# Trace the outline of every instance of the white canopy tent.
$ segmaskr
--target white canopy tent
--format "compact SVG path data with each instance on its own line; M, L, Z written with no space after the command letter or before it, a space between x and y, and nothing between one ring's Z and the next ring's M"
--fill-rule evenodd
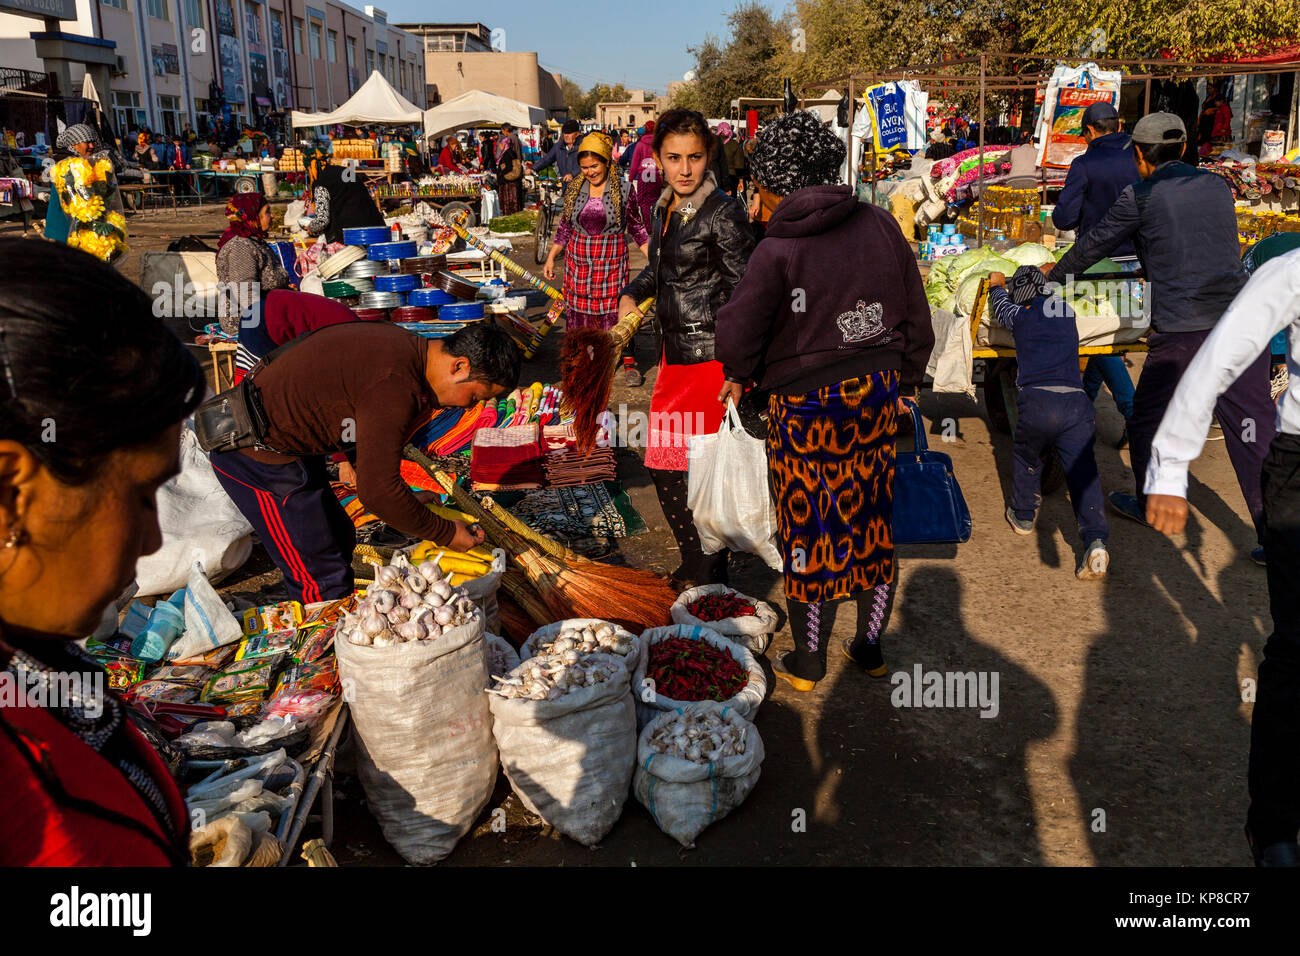
M419 107L402 97L376 69L348 101L333 111L317 113L293 111L291 121L294 127L326 126L333 125L389 124L394 125L407 124L420 125L425 114Z
M471 90L423 113L424 128L426 137L435 137L452 131L483 124L498 124L507 122L518 128L528 128L546 122L546 110L502 96L479 90Z

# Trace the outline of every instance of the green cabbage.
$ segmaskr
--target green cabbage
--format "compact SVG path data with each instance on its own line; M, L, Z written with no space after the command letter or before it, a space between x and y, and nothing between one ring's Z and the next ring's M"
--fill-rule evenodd
M1072 243L1065 246L1056 248L1053 252L1054 258L1059 262L1073 245Z
M1051 250L1038 243L1024 243L1005 253L1005 258L1013 261L1019 265L1031 265L1038 266L1055 261Z
M956 295L956 314L969 316L973 309L980 282L985 277L981 275L971 275L962 280L958 287Z
M970 249L965 252L951 258L946 272L949 289L955 291L967 270L997 254L989 245L974 249Z
M1085 270L1085 274L1094 273L1111 273L1120 271L1120 265L1110 258L1104 258Z

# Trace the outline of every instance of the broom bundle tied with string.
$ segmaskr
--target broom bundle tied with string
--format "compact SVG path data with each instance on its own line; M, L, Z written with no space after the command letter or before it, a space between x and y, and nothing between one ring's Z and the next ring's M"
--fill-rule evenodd
M639 314L634 312L624 316L608 332L592 329L579 329L566 333L560 356L563 395L567 407L574 417L573 425L578 453L584 455L590 454L595 444L599 420L608 405L618 358L644 320L644 315L653 303L653 298L647 298L638 304Z

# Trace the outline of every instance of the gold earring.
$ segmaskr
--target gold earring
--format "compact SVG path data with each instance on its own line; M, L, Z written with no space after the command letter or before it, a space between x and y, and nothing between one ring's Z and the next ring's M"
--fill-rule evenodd
M21 527L14 527L2 546L6 549L13 549L22 544L25 538L25 534Z

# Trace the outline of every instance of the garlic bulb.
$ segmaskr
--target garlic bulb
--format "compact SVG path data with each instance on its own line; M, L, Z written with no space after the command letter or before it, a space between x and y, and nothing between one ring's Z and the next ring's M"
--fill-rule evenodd
M345 611L336 629L336 634L356 645L384 647L409 641L435 640L441 637L445 629L465 625L478 611L463 589L453 588L442 578L427 577L411 565L404 555L398 553L392 565L377 567L375 583L353 612Z
M426 560L419 565L417 569L420 575L432 584L442 579L441 570L438 564L431 560Z
M630 655L634 648L634 636L607 622L600 622L593 624L565 623L558 635L534 645L536 654L563 654L571 650L581 653L608 653L623 657Z
M490 688L489 692L508 699L556 700L576 689L605 682L612 678L618 665L599 660L579 658L570 664L556 655L530 659L505 678L492 676L499 686Z
M423 605L420 595L410 592L404 592L401 597L398 603L404 608L412 612Z
M405 623L410 619L410 611L406 608L402 606L397 606L386 615L390 623L395 625Z
M649 736L647 746L654 753L702 763L746 753L746 724L740 717L723 718L716 710L700 713L685 713L661 724Z
M396 632L404 641L413 641L425 639L427 633L425 628L422 624L411 621L397 625Z

